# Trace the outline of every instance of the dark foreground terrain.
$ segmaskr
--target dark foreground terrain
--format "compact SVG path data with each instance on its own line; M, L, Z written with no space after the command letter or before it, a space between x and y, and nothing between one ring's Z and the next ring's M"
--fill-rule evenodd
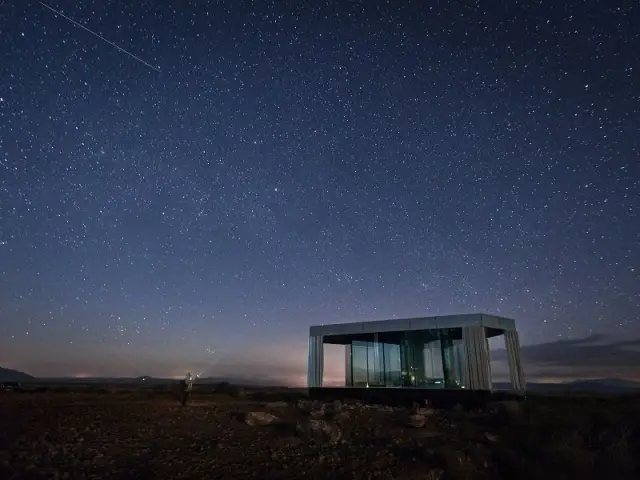
M326 403L310 402L301 391L275 390L249 391L225 386L216 392L194 392L188 407L180 407L172 391L158 387L149 390L42 388L35 392L0 392L0 478L191 479L294 479L350 479L367 478L410 479L503 479L604 478L608 480L640 478L640 400L637 396L609 397L529 397L523 402L494 403L482 411L465 411L459 407L444 412L417 405L412 408L392 408L349 401Z

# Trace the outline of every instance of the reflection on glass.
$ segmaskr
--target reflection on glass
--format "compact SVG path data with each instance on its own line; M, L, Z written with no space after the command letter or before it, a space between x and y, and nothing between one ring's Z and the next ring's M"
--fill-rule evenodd
M401 364L400 355L400 347L401 346L389 343L383 343L385 379L385 386L391 386L398 387L402 386Z
M463 367L461 329L451 329L376 333L359 340L352 340L352 386L362 387L371 386L436 388L461 388L463 381Z
M463 370L464 366L463 359L463 348L462 339L454 332L448 336L450 337L443 339L443 363L444 365L446 388L463 388L464 383Z
M355 341L352 344L352 378L353 386L358 387L366 387L368 383L367 348L367 342Z
M373 342L368 343L368 365L369 371L368 380L369 386L385 386L385 380L384 357L383 345L378 340L378 334L375 334Z
M426 365L425 378L422 386L440 388L444 387L444 374L442 353L443 349L439 335L433 335L433 337L428 339L427 343L424 344L424 353L426 361Z

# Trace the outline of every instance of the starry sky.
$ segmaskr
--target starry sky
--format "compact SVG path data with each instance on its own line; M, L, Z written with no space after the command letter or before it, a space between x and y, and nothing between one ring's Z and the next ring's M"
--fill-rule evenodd
M529 377L639 376L640 339L640 98L640 9L634 1L334 1L59 0L49 5L106 40L101 39L35 1L4 1L0 5L0 365L42 376L180 376L187 370L208 375L254 376L297 385L305 382L308 327L317 324L484 311L517 319ZM344 357L327 348L326 381L343 377ZM585 341L591 345L589 360L566 352L585 351Z

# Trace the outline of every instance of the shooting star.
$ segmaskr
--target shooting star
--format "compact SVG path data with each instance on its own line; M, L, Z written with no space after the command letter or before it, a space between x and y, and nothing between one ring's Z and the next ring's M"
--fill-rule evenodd
M145 61L128 51L124 49L83 25L53 8L46 3L40 2L42 6L52 11L56 14L66 19L71 22L75 25L85 30L107 43L138 61L148 67L160 73L161 73L161 70Z

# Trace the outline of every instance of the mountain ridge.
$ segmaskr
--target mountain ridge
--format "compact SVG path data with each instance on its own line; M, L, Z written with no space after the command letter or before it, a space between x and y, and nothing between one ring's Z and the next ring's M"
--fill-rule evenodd
M21 382L35 380L36 378L24 372L16 370L0 367L0 382Z
M544 393L549 392L567 392L604 393L627 393L640 392L640 381L617 378L600 378L598 379L579 379L556 383L548 383L531 381L527 382L527 391ZM88 377L84 378L70 377L45 377L38 378L24 372L12 369L0 367L0 382L36 382L49 383L60 382L78 384L116 383L131 384L163 384L169 382L176 382L176 379L157 377L147 375L132 377ZM217 377L211 376L194 379L196 384L228 383L234 385L252 387L286 387L283 383L274 379L249 376L225 376ZM494 388L500 390L510 390L510 384L505 382L494 382Z

